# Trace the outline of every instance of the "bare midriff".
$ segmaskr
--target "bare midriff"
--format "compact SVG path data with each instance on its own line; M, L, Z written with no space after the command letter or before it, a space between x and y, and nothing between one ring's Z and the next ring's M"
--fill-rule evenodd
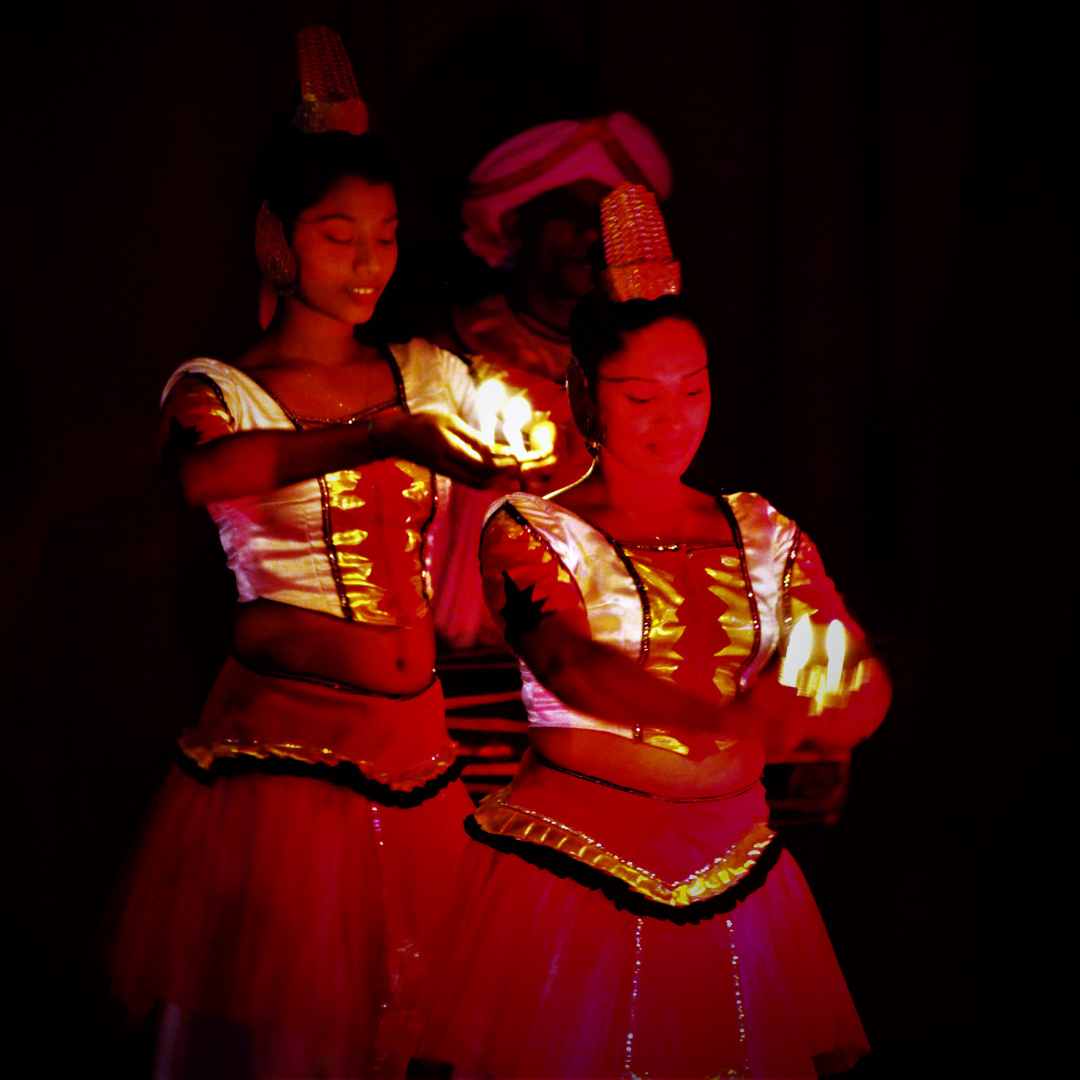
M640 743L606 732L573 728L544 727L529 729L529 739L534 748L557 765L622 786L668 797L693 797L723 795L745 789L759 778L764 764L764 750L759 742L746 739L699 761L679 754Z
M232 649L236 659L255 669L310 676L382 694L409 695L420 693L432 682L436 649L430 614L425 612L407 626L384 627L354 622L264 599L238 605L233 628Z

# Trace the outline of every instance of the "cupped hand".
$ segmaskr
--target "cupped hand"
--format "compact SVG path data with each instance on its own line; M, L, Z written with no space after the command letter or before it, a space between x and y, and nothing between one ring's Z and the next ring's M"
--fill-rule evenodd
M408 415L391 415L377 418L372 429L377 444L389 454L407 459L469 486L483 488L502 480L511 481L519 477L520 464L513 455L486 443L480 433L456 417L438 414L417 413Z
M554 451L542 457L534 458L527 458L520 463L520 476L522 489L533 494L543 494L551 490L551 482L556 472L558 465L558 458Z
M849 750L873 733L886 713L891 697L891 686L883 668L876 660L870 658L862 662L867 666L863 686L827 706L818 713L812 714L813 698L799 695L795 688L779 683L777 663L769 666L752 688L725 709L729 723L746 737L754 738L765 746L770 762L788 760L796 748L808 744L819 750Z

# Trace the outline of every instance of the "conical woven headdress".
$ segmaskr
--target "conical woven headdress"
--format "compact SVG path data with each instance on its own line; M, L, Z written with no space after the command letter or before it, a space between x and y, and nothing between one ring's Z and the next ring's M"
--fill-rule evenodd
M679 293L681 281L680 265L673 258L665 226L655 195L644 186L624 183L608 194L601 203L601 213L607 269L603 276L609 295L618 302L639 299L653 300L663 295Z
M297 36L297 43L302 100L294 119L294 126L302 132L311 134L342 130L357 136L368 131L368 111L359 95L353 69L340 37L332 30L324 26L314 25L301 30Z

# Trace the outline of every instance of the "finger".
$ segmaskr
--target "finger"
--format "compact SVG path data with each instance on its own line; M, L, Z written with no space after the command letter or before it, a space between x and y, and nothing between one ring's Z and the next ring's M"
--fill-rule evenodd
M557 464L557 460L555 454L550 454L544 457L531 460L526 460L522 462L522 470L524 474L528 474L537 473L542 475L545 473L552 474Z
M449 422L443 429L452 434L462 442L481 452L490 448L480 432L463 421L456 417L448 417Z
M482 445L474 446L460 438L457 433L446 430L445 434L447 450L451 456L458 456L470 462L482 464L490 460L491 456L486 447Z

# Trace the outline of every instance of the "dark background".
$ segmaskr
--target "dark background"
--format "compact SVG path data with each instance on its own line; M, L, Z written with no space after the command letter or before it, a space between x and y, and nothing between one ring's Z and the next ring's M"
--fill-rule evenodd
M154 447L157 394L173 367L194 354L231 359L255 335L256 287L244 186L258 144L295 87L292 34L311 21L336 26L351 52L376 129L391 141L410 179L401 192L406 274L430 293L456 234L445 223L464 172L500 139L532 123L624 107L656 130L672 158L677 183L666 214L711 347L715 415L695 478L719 490L760 490L808 530L895 674L896 704L881 731L855 754L850 805L839 826L806 842L802 858L877 1052L858 1073L882 1077L1052 1076L1076 959L1056 868L1070 859L1071 732L1063 709L1065 674L1072 669L1076 530L1071 469L1076 351L1067 318L1076 243L1066 192L1064 101L1074 64L1064 31L1039 5L995 2L799 2L365 2L161 0L152 5L48 3L6 13L3 295L3 612L6 966L15 987L3 1057L31 1054L39 1075L145 1075L147 1043L121 1031L92 948L109 890L220 647L220 593L202 584L218 573L208 521L175 505L158 478Z

